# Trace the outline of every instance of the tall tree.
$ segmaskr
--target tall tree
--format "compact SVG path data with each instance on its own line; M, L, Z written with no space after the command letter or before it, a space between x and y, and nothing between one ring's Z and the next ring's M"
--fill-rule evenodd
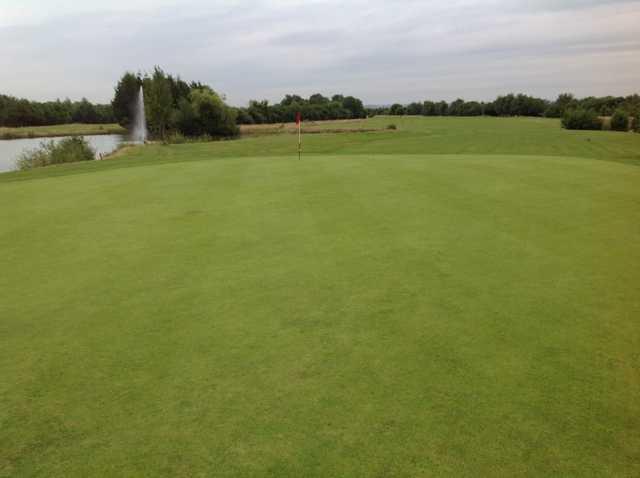
M363 105L362 101L352 96L348 96L343 99L342 104L345 109L351 111L351 118L363 118L367 115Z
M115 94L112 103L113 111L116 121L122 126L127 127L132 123L133 115L133 110L142 82L140 78L132 73L126 72L119 81L115 88Z
M413 102L407 106L406 111L408 115L422 115L423 113L423 106L421 103Z
M406 110L404 106L402 104L396 103L391 106L389 112L390 115L399 116L406 114Z
M448 111L449 115L454 116L462 116L464 112L463 108L464 108L465 101L463 99L459 98L452 102L448 109Z
M171 89L171 85L166 75L162 69L156 66L151 77L145 78L143 82L145 101L145 108L148 127L153 134L161 138L165 138L172 115L174 102Z
M236 112L225 104L219 95L211 89L207 87L192 90L190 95L192 108L195 115L197 125L199 130L198 135L207 134L213 136L235 136L238 132L238 128L236 124Z
M82 98L82 100L75 106L72 118L74 122L79 123L87 123L89 124L98 122L98 116L94 105L89 102L86 98Z
M319 93L318 93L311 95L309 98L309 103L312 104L318 104L320 105L329 103L330 100Z

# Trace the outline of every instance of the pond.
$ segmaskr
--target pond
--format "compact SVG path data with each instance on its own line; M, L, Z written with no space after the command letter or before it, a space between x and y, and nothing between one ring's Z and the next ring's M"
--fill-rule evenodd
M42 142L52 140L56 143L64 138L62 137L53 137L51 138L34 138L22 139L0 140L0 172L12 171L16 169L16 160L23 151L38 148ZM96 152L96 156L105 155L110 153L117 149L120 144L124 141L124 136L115 134L113 135L88 135L84 136L91 146Z

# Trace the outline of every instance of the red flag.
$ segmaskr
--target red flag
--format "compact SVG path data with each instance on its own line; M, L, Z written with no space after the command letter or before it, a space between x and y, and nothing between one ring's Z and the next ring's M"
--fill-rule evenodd
M302 121L301 114L302 113L298 112L296 114L296 125L300 125L301 121Z

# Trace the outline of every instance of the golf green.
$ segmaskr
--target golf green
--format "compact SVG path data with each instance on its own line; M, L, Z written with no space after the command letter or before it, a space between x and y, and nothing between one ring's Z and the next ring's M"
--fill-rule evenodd
M300 161L281 150L297 138L285 135L220 143L156 146L126 152L118 159L0 176L0 476L632 476L640 474L640 197L639 136L599 132L591 142L546 123L504 120L510 130L493 129L492 123L403 119L397 132L318 134L306 138L307 155ZM467 131L457 143L451 128ZM521 140L533 136L541 146Z

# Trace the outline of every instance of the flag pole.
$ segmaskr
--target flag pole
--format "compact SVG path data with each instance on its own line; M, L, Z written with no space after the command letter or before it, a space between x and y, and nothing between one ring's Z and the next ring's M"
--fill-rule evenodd
M300 111L296 115L296 121L298 128L298 151L299 161L301 158L301 153L302 149L301 142L301 124L302 120Z

